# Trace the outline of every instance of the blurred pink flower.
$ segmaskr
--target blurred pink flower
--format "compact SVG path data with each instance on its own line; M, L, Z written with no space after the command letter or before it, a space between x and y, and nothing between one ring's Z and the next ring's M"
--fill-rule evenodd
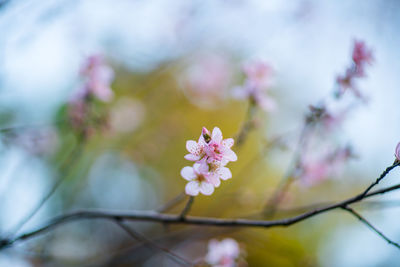
M266 94L271 82L271 74L272 70L270 66L262 62L255 62L251 64L245 65L243 71L246 75L246 79L243 86L238 86L233 88L232 92L232 96L237 99L249 99L264 110L266 111L270 111L276 108L276 104L274 100Z
M357 75L359 76L363 76L365 75L364 70L364 66L367 64L372 64L373 60L374 60L372 50L369 49L366 45L364 41L356 40L355 39L354 44L352 58L354 63L355 63L357 70Z
M213 239L209 241L208 248L208 252L205 258L206 263L207 263L214 267L232 267L237 266L236 262L240 254L240 250L239 245L233 238L227 238L220 241Z
M226 91L230 82L232 74L229 62L226 57L216 54L205 54L197 58L194 63L190 65L180 78L184 93L192 103L201 107L210 108L217 106L220 102L224 100L226 96Z
M205 195L211 195L214 191L214 187L211 183L209 179L210 174L209 174L207 165L202 165L198 163L194 163L193 167L185 166L181 171L181 176L189 182L186 186L185 189L186 194L193 196L195 196L201 193Z
M395 150L395 156L397 161L400 161L400 143L398 143Z
M353 45L352 60L352 65L348 67L344 75L338 75L336 80L338 87L335 93L337 97L341 97L346 91L352 91L355 96L365 101L366 99L359 90L356 85L355 81L357 78L361 78L366 76L365 71L365 67L367 64L371 65L374 60L372 50L369 49L364 42L359 40L355 40Z
M85 84L85 89L89 93L93 95L100 100L106 102L111 100L113 96L113 92L110 87L111 84L114 78L114 73L112 69L105 63L104 58L100 55L93 55L88 57L81 70L81 75L86 79Z

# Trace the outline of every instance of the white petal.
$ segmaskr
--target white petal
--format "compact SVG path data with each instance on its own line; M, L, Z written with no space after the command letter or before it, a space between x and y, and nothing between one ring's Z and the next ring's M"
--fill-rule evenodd
M205 182L201 182L200 185L200 192L205 195L211 195L214 191L214 186L212 184Z
M217 127L214 127L213 131L212 132L212 140L218 143L220 143L222 140L222 134L221 130Z
M232 176L232 174L229 168L225 167L221 167L218 172L219 176L222 180L226 180L231 178Z
M228 138L222 141L222 145L228 148L231 148L232 147L234 143L234 139L232 138Z
M192 140L188 140L186 143L186 148L191 154L198 155L199 151L198 144L194 141Z
M201 157L198 155L190 154L188 154L184 156L185 159L191 161L196 161L200 159Z
M198 195L200 190L200 186L198 182L196 181L192 181L188 183L185 188L185 191L187 195L196 196Z
M216 187L219 187L220 183L221 183L219 178L219 174L217 173L213 173L213 174L208 176L208 180L210 183Z
M237 159L237 155L230 149L226 149L228 150L224 151L224 158L230 161L236 161Z
M181 172L181 176L185 179L189 181L190 181L196 178L197 176L194 171L192 167L187 166L183 168L182 168Z

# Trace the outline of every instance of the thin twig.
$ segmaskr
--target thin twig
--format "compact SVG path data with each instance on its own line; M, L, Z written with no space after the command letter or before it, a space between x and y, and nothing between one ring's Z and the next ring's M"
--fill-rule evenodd
M350 213L360 220L363 223L367 226L373 231L390 244L400 249L400 245L390 239L379 230L375 227L367 220L361 216L361 215L351 208L347 206L342 207L342 208Z
M159 208L156 210L161 213L165 212L169 210L181 202L186 196L187 195L183 192L182 192L174 198L169 201L165 204Z
M252 121L256 110L256 107L252 100L248 105L248 109L247 110L245 119L241 128L239 132L236 137L236 146L238 147L242 145L245 141L247 136L250 131L254 126L254 122Z
M167 249L158 245L151 240L147 238L143 235L129 227L119 220L114 220L114 222L118 225L124 230L132 237L137 240L143 243L150 248L162 251L163 252L167 255L173 260L178 263L185 266L192 266L194 265L187 260Z
M365 196L374 186L378 185L381 180L393 169L400 165L400 162L396 160L393 164L385 169L382 173L376 180L376 181L369 186L360 196L361 197Z
M187 203L186 204L180 215L180 218L183 220L190 210L194 200L194 196L190 196Z
M11 235L13 235L17 233L26 223L30 221L33 217L43 206L50 198L55 192L58 188L65 180L68 176L66 172L67 169L70 168L71 164L78 159L80 154L81 154L83 149L82 147L77 147L72 153L68 160L64 162L63 166L61 166L59 171L61 175L58 179L53 185L49 191L41 200L31 212L11 231Z
M305 123L299 137L292 159L287 170L285 174L281 179L278 186L272 195L268 200L264 207L264 213L267 217L271 218L275 213L275 211L289 189L291 184L292 184L293 180L292 176L297 167L302 148L304 147L306 138L310 125L309 123L305 122Z

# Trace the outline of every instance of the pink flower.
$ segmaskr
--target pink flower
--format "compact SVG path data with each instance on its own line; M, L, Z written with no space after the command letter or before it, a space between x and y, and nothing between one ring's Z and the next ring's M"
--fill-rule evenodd
M193 167L185 166L181 171L181 176L189 182L186 186L185 189L186 194L193 196L195 196L201 193L205 195L210 195L214 192L214 188L213 184L209 180L210 175L208 171L208 167L206 165L202 165L198 163L194 163Z
M353 51L352 56L353 61L357 67L361 72L359 74L363 75L363 70L365 63L372 64L373 60L373 55L372 50L371 50L366 46L365 42L359 40L355 40L354 43Z
M266 111L270 111L275 109L276 105L274 100L267 95L267 90L270 85L271 67L266 64L262 62L256 62L251 64L246 65L243 70L246 76L246 79L243 86L238 86L234 88L233 87L232 96L237 99L249 99Z
M223 140L222 134L221 130L216 126L213 130L210 140L204 148L205 153L208 157L207 162L212 163L210 162L221 161L225 166L227 162L232 161L237 161L237 156L231 149L235 141L231 138L225 139ZM203 128L204 129L208 131L207 129Z
M203 108L215 108L226 99L226 91L230 83L232 74L231 65L228 58L223 55L217 54L202 54L197 56L195 60L179 78L184 93L191 102L196 105Z
M271 78L272 69L270 66L263 62L259 61L260 62L249 63L251 64L246 64L243 69L244 72L247 77L247 80L255 86L260 88L267 87L269 86L271 81L270 76Z
M235 240L230 238L227 238L221 241L213 239L209 241L208 248L208 252L205 257L205 261L212 266L217 267L232 267L236 266L236 261L240 254L240 249L238 244Z
M373 60L373 55L371 50L367 47L363 41L355 40L352 54L352 58L353 64L349 67L347 69L344 75L339 75L336 79L338 87L335 93L337 97L341 97L346 91L352 91L355 96L365 101L366 99L361 93L357 87L355 82L357 78L365 77L365 68L366 64L372 64Z
M198 142L192 140L186 141L186 147L190 154L185 155L185 159L197 162L191 167L184 167L181 172L181 174L185 179L190 181L186 187L186 193L189 195L196 195L200 192L206 195L210 195L214 191L214 187L219 187L221 180L226 180L232 178L232 173L226 166L228 162L237 160L237 156L231 149L234 143L233 138L223 139L221 130L217 127L215 127L211 134L207 128L203 127Z
M400 143L398 143L395 150L395 156L397 161L400 161Z
M86 61L81 71L81 75L86 79L85 86L86 90L100 100L105 102L110 101L113 96L113 93L110 86L114 78L114 73L112 69L105 63L103 57L100 55L91 55Z

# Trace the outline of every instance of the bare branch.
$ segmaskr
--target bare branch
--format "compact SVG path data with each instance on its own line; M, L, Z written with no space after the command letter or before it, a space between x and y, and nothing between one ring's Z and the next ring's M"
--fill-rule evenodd
M364 199L396 190L400 188L400 183L393 186L367 193L363 197L363 193L340 202L323 207L289 218L278 220L259 220L237 219L226 219L203 217L197 217L189 216L183 217L180 215L165 214L152 211L137 211L123 212L113 211L91 210L85 210L74 212L56 217L44 226L35 230L18 236L13 239L6 239L0 240L0 249L11 246L15 242L29 239L33 237L51 230L60 225L73 221L87 219L101 219L122 220L142 221L157 222L167 224L175 224L198 225L208 226L231 227L260 227L265 228L289 226L315 216L335 209L347 207L348 205L359 202Z
M180 256L165 248L158 245L151 240L147 238L143 235L129 227L119 220L114 220L114 222L124 230L132 237L137 240L144 243L144 244L150 248L162 251L163 252L176 262L184 266L193 266L193 264L188 261Z
M190 210L194 200L194 197L192 196L190 196L187 203L186 204L180 215L180 216L183 220Z
M156 210L161 213L165 212L169 210L182 201L186 196L187 195L183 192L182 192L174 198L169 201L165 204L159 208Z
M351 208L346 206L342 207L342 208L350 213L360 220L363 223L367 226L373 231L385 240L390 244L400 249L400 245L397 243L393 241L386 236L379 230L375 227L367 220L364 218L354 210Z

